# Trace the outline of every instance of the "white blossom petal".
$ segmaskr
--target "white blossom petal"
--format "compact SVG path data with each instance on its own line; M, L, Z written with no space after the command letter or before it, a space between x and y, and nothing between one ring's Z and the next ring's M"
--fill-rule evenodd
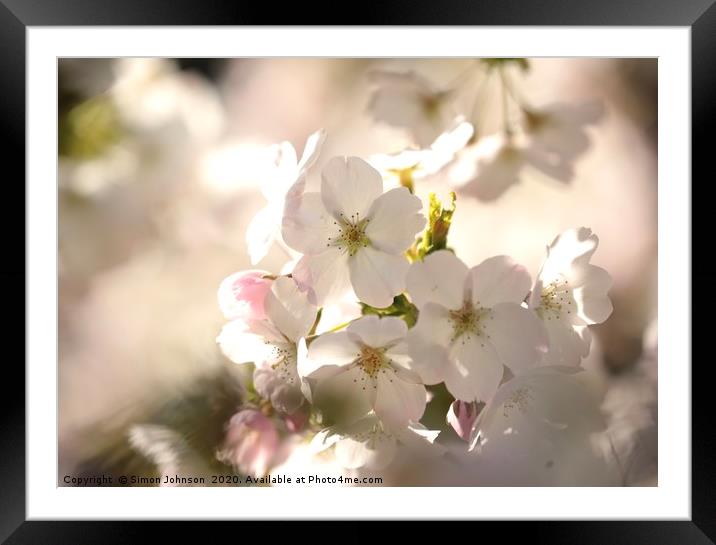
M254 215L247 228L246 235L246 241L250 258L252 265L256 264L266 256L273 243L280 234L281 218L281 209L271 205L267 205Z
M582 283L581 288L575 289L573 293L577 306L577 314L587 324L603 323L611 314L613 310L613 306L610 299L607 294L612 284L612 279L607 271L597 266L590 265L586 267L581 279Z
M260 188L264 197L270 203L278 199L282 199L288 189L294 182L298 173L297 168L297 157L296 152L293 146L290 142L285 141L278 144L273 145L268 148L267 153L271 159L273 170L267 178L260 184Z
M299 338L307 335L316 318L317 312L317 307L309 303L305 292L301 292L293 279L284 276L276 279L273 283L270 291L267 295L265 301L266 314L277 328L282 332L284 336L295 343Z
M462 341L458 338L451 347L450 354L451 363L446 367L445 384L449 392L457 399L468 401L487 401L493 396L499 385L503 375L504 369L497 351L488 340L474 337Z
M560 320L549 320L543 322L548 336L549 346L549 350L542 358L542 363L547 365L576 366L580 365L581 359L585 357L589 354L591 341L591 334L587 326L575 326Z
M477 305L488 308L504 302L509 302L521 304L530 290L531 282L530 276L526 269L507 256L496 256L487 259L470 270L472 301Z
M298 367L299 375L303 377L310 377L315 376L317 371L323 367L345 367L351 364L360 354L360 348L349 335L346 331L338 331L340 332L326 333L321 335L314 339L308 348L307 359L303 361L299 359Z
M394 296L402 292L405 286L405 279L409 266L407 259L402 255L392 255L375 249L371 247L361 249L348 260L350 272L350 279L354 290L359 300L377 308L385 308L392 304Z
M374 348L380 348L392 345L403 339L408 331L407 325L402 319L395 317L388 317L380 318L374 315L367 315L351 323L347 328L347 332L351 338L358 342Z
M524 152L501 134L481 138L474 144L468 146L458 153L456 158L448 168L448 179L450 184L461 192L487 202L495 200L511 187L519 182L519 177L526 164L526 157Z
M300 185L291 189L285 203L282 222L282 236L287 245L299 252L310 255L314 255L325 251L329 243L329 238L333 237L337 231L333 218L327 211L324 206L319 193L302 193Z
M404 429L396 431L396 436L401 444L402 444L410 450L411 454L429 458L443 455L448 450L442 445L435 442L440 433L440 430L430 430L418 422L413 422Z
M312 440L309 446L311 453L319 453L331 447L343 438L336 428L330 427L332 428L325 428L317 433Z
M307 171L314 165L319 155L327 134L322 128L309 135L307 139L300 162L298 164L298 171Z
M539 276L545 286L555 280L560 280L565 276L575 287L582 284L581 267L588 264L598 245L598 237L588 228L583 227L574 229L570 229L557 236L547 250L547 256L542 266Z
M409 355L407 341L403 339L394 344L391 344L385 353L386 357L390 358L395 364L406 369L412 369L412 361ZM406 334L407 336L407 329Z
M359 216L360 219L366 218L373 201L381 195L383 190L383 182L379 172L362 159L355 157L333 157L324 168L322 174L321 197L325 207L337 220L342 217L349 218Z
M490 315L491 319L485 320L485 329L503 364L509 367L513 372L517 373L535 364L548 349L548 339L543 323L533 312L514 303L501 303L492 308Z
M384 71L375 71L370 74L370 80L378 85L371 98L368 107L374 118L390 125L407 129L420 147L427 148L445 129L456 116L449 93L437 90L428 80L414 72L399 73Z
M319 381L313 393L314 404L326 413L331 415L336 422L343 424L349 424L357 421L372 410L375 397L375 389L359 366L355 366L344 370L331 377Z
M394 458L397 448L396 439L391 435L380 432L375 432L363 440L349 436L345 437L336 443L335 450L336 458L343 467L353 469L364 467L368 469L377 470L384 469Z
M304 255L295 266L292 276L302 290L308 291L308 301L318 306L322 306L341 299L345 293L350 290L350 281L348 265L348 256L337 248L332 247L317 255Z
M409 192L407 188L401 187L390 190L379 197L373 202L368 215L369 221L365 231L372 245L379 250L389 253L395 254L405 251L414 241L417 233L422 230L426 222L425 217L421 214L422 204L419 198Z
M267 344L266 340L278 342L286 342L281 334L267 321L252 321L248 323L242 320L233 320L224 325L216 340L224 354L235 363L245 363L265 361L270 358L273 346Z
M412 362L411 369L417 372L426 384L435 384L443 381L449 364L449 356L447 348L452 332L448 319L448 311L443 307L435 303L427 303L421 310L416 324L408 333L407 337L408 349Z
M426 394L425 387L421 384L414 384L406 382L397 377L393 370L382 370L377 376L377 389L374 408L376 414L390 430L406 426L409 421L417 421L422 417L426 404Z
M441 250L428 255L422 262L416 262L411 265L406 278L407 290L414 304L420 308L430 302L438 303L444 307L453 309L460 308L464 300L464 293L465 283L468 276L468 267L450 251Z

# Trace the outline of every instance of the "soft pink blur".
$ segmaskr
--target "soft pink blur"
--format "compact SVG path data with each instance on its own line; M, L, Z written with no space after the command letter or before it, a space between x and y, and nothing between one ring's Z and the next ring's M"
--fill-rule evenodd
M279 437L273 422L259 411L252 409L245 409L234 415L229 423L224 444L219 454L219 458L226 463L233 465L243 474L258 477L264 476L268 471L279 446Z

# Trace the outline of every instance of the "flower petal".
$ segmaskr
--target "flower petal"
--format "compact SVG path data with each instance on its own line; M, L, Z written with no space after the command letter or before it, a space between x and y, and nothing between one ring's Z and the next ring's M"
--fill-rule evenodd
M583 319L586 324L602 323L611 315L613 308L611 301L607 294L612 284L612 279L607 271L599 267L592 265L588 265L584 270L581 276L582 284L581 288L575 289L573 293L577 306L577 313L579 317Z
M459 308L463 305L465 280L468 276L468 267L450 251L440 250L429 255L421 262L416 262L411 265L406 278L407 290L414 304L420 308L430 302L438 303L446 308L455 309Z
M398 343L393 344L386 350L385 355L388 358L396 365L409 370L413 368L412 361L409 355L407 340L404 339L397 342Z
M381 195L383 190L383 182L380 173L363 160L357 157L333 157L324 168L322 174L321 197L325 207L335 219L356 217L356 215L361 219L366 218L373 201Z
M306 293L300 291L298 286L293 279L283 276L276 279L273 283L270 291L267 295L265 301L266 313L273 323L289 340L296 342L299 338L307 335L316 318L317 308L308 302Z
M336 428L331 427L322 430L317 433L312 440L309 446L310 451L313 453L318 453L330 448L343 438Z
M292 143L285 141L271 146L267 150L267 154L272 162L273 170L268 177L266 182L259 184L263 195L270 203L278 199L282 198L285 193L294 182L297 175L297 155Z
M443 307L435 303L427 303L421 310L416 324L407 334L408 351L412 360L411 369L418 373L425 384L435 384L443 381L449 363L447 347L450 341L452 331L448 319L448 311Z
M402 292L405 286L405 279L409 266L407 259L402 255L394 255L383 252L370 247L364 247L348 260L350 272L350 279L354 290L359 300L377 308L385 308L392 304L394 296Z
M310 135L307 139L300 162L298 164L298 171L307 171L314 165L319 155L326 137L326 131L323 129L319 129Z
M273 347L265 342L267 336L271 340L279 342L285 342L280 333L266 321L252 321L248 323L242 320L234 320L224 325L216 340L224 354L235 363L265 362L270 356Z
M319 193L303 193L303 177L289 192L286 198L283 214L281 233L286 244L295 250L308 255L314 255L325 251L329 243L329 238L333 237L337 231L333 217L326 211Z
M387 428L394 430L407 425L409 421L418 421L423 415L426 404L426 390L422 384L412 384L399 379L393 370L381 370L377 379L377 389L374 408L376 414Z
M452 186L482 201L492 201L498 198L513 185L519 182L521 172L525 165L525 156L523 151L500 134L481 138L474 144L468 146L458 153L456 158L448 168L448 177Z
M308 348L306 361L299 359L298 368L299 375L303 377L313 377L320 368L329 366L334 367L345 367L352 363L360 354L360 347L356 345L351 337L344 331L329 333L322 334L313 341Z
M264 301L267 294L271 288L271 279L266 277L270 275L267 271L259 270L247 270L233 273L222 281L217 292L218 304L224 316L230 320L240 318L245 321L254 320L262 320L266 318Z
M574 326L563 321L555 320L543 322L547 331L549 344L549 350L542 358L542 363L548 365L577 366L581 364L581 359L589 354L591 341L591 334L587 326Z
M374 432L367 440L358 440L350 436L345 437L336 443L335 452L336 458L341 465L348 469L355 469L363 467L374 470L378 470L383 469L394 459L397 448L396 440L393 436L380 432Z
M547 256L542 266L539 276L545 286L555 280L561 280L565 275L574 287L582 283L578 269L588 264L598 245L598 237L588 228L582 227L574 229L570 229L557 236L547 250Z
M256 264L266 256L276 238L280 235L281 215L281 209L275 206L268 205L255 214L247 228L246 235L246 241L250 258L252 265Z
M301 290L308 290L308 301L314 305L321 306L340 299L350 288L350 281L347 254L342 253L338 248L332 247L317 255L304 255L295 266L292 276Z
M374 385L367 379L361 368L355 366L344 370L327 379L320 380L316 386L313 394L314 404L320 409L331 416L338 424L349 424L355 422L372 410L375 393Z
M394 344L403 339L408 331L407 325L402 319L395 317L388 317L380 318L375 315L367 315L353 322L348 326L347 331L351 337L357 341L369 346L376 348L386 347Z
M548 339L543 323L533 312L514 303L501 303L492 308L489 319L485 321L485 330L496 350L502 363L507 366L515 373L519 372L535 364L548 349Z
M386 192L374 201L368 213L369 222L365 232L374 247L388 253L395 254L405 251L413 242L417 234L425 225L426 221L421 212L422 204L419 198L411 194L406 187L399 187Z
M445 384L449 392L457 399L468 401L478 400L487 402L496 392L502 378L504 369L497 352L491 343L478 337L473 337L468 340L456 340L450 351L451 364L446 365Z
M396 432L397 439L410 450L411 454L415 454L424 457L436 457L444 454L447 450L444 446L435 442L441 431L435 430L430 430L418 422L413 422L406 429Z
M487 308L492 307L499 303L508 302L520 304L529 292L531 284L530 276L526 269L507 256L496 256L487 259L470 270L470 282L472 293L472 299L475 304Z

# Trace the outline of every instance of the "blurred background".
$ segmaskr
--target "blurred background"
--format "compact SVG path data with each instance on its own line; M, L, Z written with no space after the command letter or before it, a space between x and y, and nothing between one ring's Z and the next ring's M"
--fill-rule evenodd
M366 110L372 92L367 74L373 69L414 70L439 86L461 74L470 59L59 59L59 474L136 471L152 474L153 464L129 448L126 432L133 423L156 423L183 429L193 447L210 455L221 440L225 423L242 402L242 370L221 355L214 341L224 321L215 299L220 281L234 271L251 268L244 235L251 218L263 207L261 149L288 140L300 154L308 135L322 127L328 134L317 167L335 155L367 156L400 151L410 142L400 130L374 121ZM498 199L487 203L459 193L450 244L470 267L495 254L508 254L536 275L547 245L566 228L588 226L599 236L600 244L592 262L607 269L615 280L610 293L615 311L608 321L594 328L595 338L584 366L591 370L603 393L602 411L620 462L618 484L656 485L657 299L657 61L653 59L529 59L529 70L516 72L513 82L532 104L601 102L605 115L588 130L590 148L575 161L572 181L559 183L532 169ZM389 474L388 484L479 485L482 479L456 445L454 460L419 469L406 462ZM441 443L459 445L445 424L446 400L437 392L423 423L442 430ZM291 257L276 245L257 267L277 274ZM499 97L486 94L478 113L487 119L498 115ZM417 195L450 190L438 178L416 183Z

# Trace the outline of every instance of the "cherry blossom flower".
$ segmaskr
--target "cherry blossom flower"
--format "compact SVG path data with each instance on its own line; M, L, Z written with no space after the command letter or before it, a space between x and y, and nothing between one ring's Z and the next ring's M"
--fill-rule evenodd
M367 107L376 121L381 121L393 126L408 130L417 145L424 148L429 146L453 121L458 116L452 102L453 97L451 90L439 90L428 80L414 72L403 73L384 71L372 71L369 77L376 87Z
M230 320L240 318L246 320L262 320L266 318L264 306L264 301L267 294L271 289L272 281L270 273L260 270L249 270L237 272L225 278L220 285L217 295L219 307L226 318Z
M480 470L486 476L483 485L543 486L550 485L618 485L619 474L616 467L606 460L594 440L606 431L606 420L600 409L602 394L595 379L579 368L556 366L536 366L504 383L477 418L471 434L470 447Z
M426 404L426 392L419 376L410 369L411 364L405 341L407 326L403 320L393 317L379 318L373 314L352 322L345 331L324 334L315 339L308 348L307 357L300 359L298 369L301 377L317 379L316 385L312 392L312 399L315 405L326 408L337 422L348 423L356 421L372 410L388 428L404 427L410 421L417 421L423 414Z
M254 409L245 409L240 411L232 417L228 425L224 443L217 455L220 461L233 465L242 473L254 477L261 477L267 474L279 447L279 436L273 422L259 411Z
M514 138L501 133L481 138L457 153L455 159L447 168L448 184L464 193L483 201L492 201L498 198L510 187L519 182L520 176L527 163L527 158L523 147L517 145Z
M447 422L454 430L461 439L468 441L472 430L473 425L479 413L478 403L474 402L467 402L459 400L455 400L450 406L446 418Z
M607 294L612 284L611 276L603 269L589 263L598 245L598 237L587 228L583 228L571 229L559 235L547 249L547 256L538 275L529 300L529 308L535 311L545 325L549 339L549 351L543 357L544 363L555 365L579 365L582 357L588 356L591 340L588 325L600 323L606 320L612 312L612 304Z
M428 148L423 149L409 148L394 154L375 154L367 160L380 171L388 187L411 187L413 181L431 176L437 173L453 160L456 154L465 147L474 134L473 125L459 117L455 122L454 126L436 138Z
M317 308L308 302L305 294L300 291L291 278L280 277L273 282L264 302L266 319L236 319L226 324L217 339L223 353L235 363L255 362L254 385L258 393L263 397L270 400L276 410L289 414L294 412L302 405L304 397L301 391L301 382L297 374L297 342L308 334L316 318Z
M523 106L524 118L524 127L529 139L533 165L538 165L548 175L551 171L556 173L555 177L560 178L559 172L571 174L571 169L568 165L589 148L590 141L586 130L587 126L597 123L604 115L603 105L597 101L590 101L578 104L556 103L539 108L528 108Z
M352 288L358 299L372 306L384 308L391 304L394 296L403 291L408 263L403 253L412 243L416 234L424 227L425 219L420 213L423 203L405 188L395 188L383 194L383 182L379 173L363 160L355 157L337 157L330 160L324 168L320 193L304 193L302 183L295 185L287 197L283 220L283 238L289 246L305 255L298 262L292 275L301 288L309 292L310 301L322 306L339 298Z
M322 430L312 439L311 448L314 452L320 452L333 447L337 461L344 467L348 469L364 468L374 470L381 470L388 466L394 458L400 446L407 448L414 454L425 457L441 456L446 450L435 441L440 432L429 430L419 423L410 421L405 427L395 430L388 430L375 415L369 415L350 425L343 427L336 426Z
M589 139L585 129L587 125L597 122L602 115L601 104L594 102L578 105L554 104L539 110L524 108L525 120L524 132L516 133L502 132L483 137L459 151L446 169L450 185L464 193L483 201L493 201L500 197L512 186L518 183L528 171L537 171L558 182L567 183L574 178L574 161L589 148Z
M295 150L289 142L283 142L270 148L273 155L273 162L275 166L272 175L261 184L261 191L267 202L266 206L256 213L248 226L246 234L246 240L252 264L256 264L264 258L274 242L281 239L281 227L284 204L288 190L303 177L313 165L317 159L325 137L325 131L319 130L308 137L301 159L297 161L297 155Z
M488 401L497 389L503 376L504 364L516 374L532 365L547 348L547 341L543 326L533 313L520 306L529 291L530 277L526 270L507 256L493 257L470 269L450 251L443 250L427 255L424 261L413 263L407 277L408 292L419 309L419 316L416 325L408 334L409 353L413 360L413 366L427 385L444 381L448 390L457 399L465 401Z

